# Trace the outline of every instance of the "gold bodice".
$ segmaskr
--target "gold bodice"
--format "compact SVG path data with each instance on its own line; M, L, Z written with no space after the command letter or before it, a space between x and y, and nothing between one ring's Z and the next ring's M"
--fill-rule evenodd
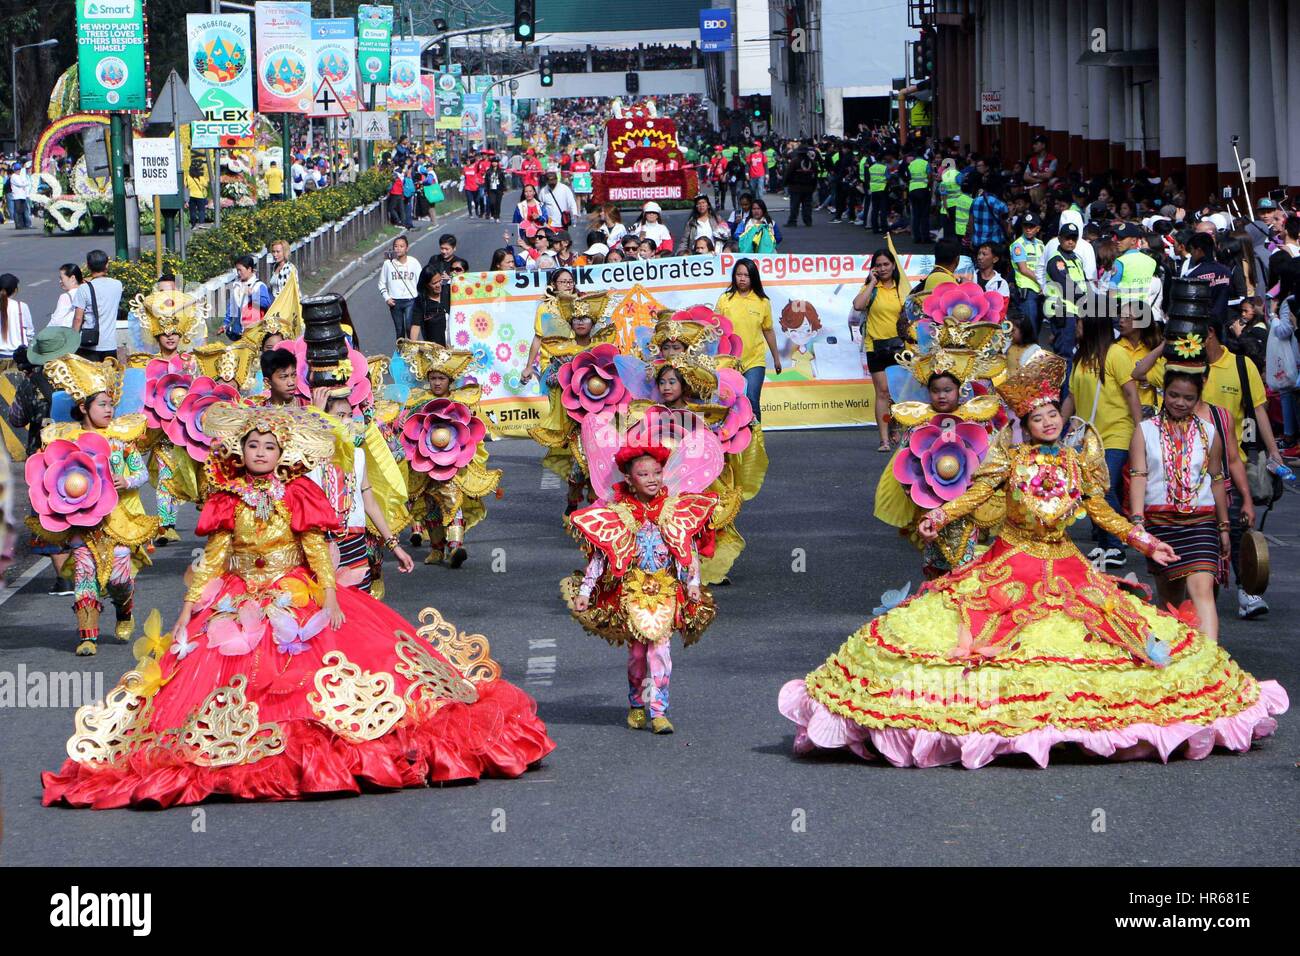
M228 571L238 574L252 591L271 587L288 572L299 566L305 566L312 570L321 588L335 587L335 577L328 544L323 533L316 531L296 533L291 529L289 513L282 503L277 503L267 521L259 519L252 508L240 500L235 505L235 531L221 530L210 535L201 561L186 592L186 600L195 601L209 581Z
M1006 429L996 437L967 491L943 508L950 521L977 512L985 513L991 504L1002 522L1002 536L1014 543L1038 542L1051 545L1068 543L1068 526L1086 514L1100 527L1124 540L1134 527L1110 507L1104 497L1110 483L1103 448L1095 431L1088 429L1081 451L1065 445L1052 451L1039 444L1012 445Z

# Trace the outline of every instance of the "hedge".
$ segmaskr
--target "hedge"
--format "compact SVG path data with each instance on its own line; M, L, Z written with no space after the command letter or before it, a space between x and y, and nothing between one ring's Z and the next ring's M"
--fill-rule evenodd
M230 271L236 258L266 248L276 238L292 243L312 233L326 223L338 221L354 210L382 198L391 184L390 173L377 167L361 174L356 182L327 187L306 194L299 200L266 203L247 209L223 210L222 225L200 231L189 241L184 259L173 253L163 253L164 271L172 271L189 283L201 283ZM128 303L137 292L149 293L156 279L153 254L147 254L139 261L110 260L109 274L124 283L123 303Z

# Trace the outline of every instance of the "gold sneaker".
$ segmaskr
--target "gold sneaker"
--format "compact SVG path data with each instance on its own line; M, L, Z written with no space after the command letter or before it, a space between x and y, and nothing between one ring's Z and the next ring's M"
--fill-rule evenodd
M97 652L97 645L95 641L89 640L85 640L77 645L75 652L76 656L94 656Z
M434 547L422 562L426 565L439 565L443 563L444 559L444 552L442 548Z
M654 734L670 734L674 732L674 727L667 717L656 717L651 720L651 729Z
M645 729L647 722L647 717L645 708L633 707L629 709L626 720L627 726L631 729L638 730Z
M124 643L128 641L132 638L134 629L134 622L133 618L129 618L117 622L115 631L115 635L118 641Z

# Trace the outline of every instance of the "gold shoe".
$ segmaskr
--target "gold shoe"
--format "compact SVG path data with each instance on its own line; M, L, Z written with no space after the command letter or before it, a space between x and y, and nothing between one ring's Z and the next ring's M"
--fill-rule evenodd
M647 722L646 712L644 708L633 707L629 709L626 720L627 726L631 729L638 730L645 729Z
M443 549L439 547L435 547L426 557L423 563L426 565L438 565L443 563L444 559L444 554Z
M85 640L77 645L75 652L76 656L94 656L97 652L97 645L95 641L89 640Z
M134 622L133 618L128 618L117 622L115 633L117 640L124 643L128 641L132 638L134 629Z
M670 734L674 732L674 728L671 722L665 717L656 717L651 720L651 729L654 734Z
M167 542L178 542L182 539L179 534L173 526L163 526L159 538Z

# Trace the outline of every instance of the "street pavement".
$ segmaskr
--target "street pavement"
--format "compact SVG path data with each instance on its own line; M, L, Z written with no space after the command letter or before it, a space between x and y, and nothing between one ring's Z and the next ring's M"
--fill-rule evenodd
M283 804L215 803L160 812L44 809L37 775L62 763L72 708L19 708L0 715L0 764L5 836L0 861L9 864L327 864L344 865L601 864L648 867L677 864L972 865L1295 865L1297 719L1283 714L1277 734L1241 756L1218 753L1203 761L1108 763L1058 749L1046 770L1018 758L980 769L903 770L842 755L792 756L793 727L775 709L779 687L817 666L870 615L883 590L920 581L918 555L871 514L872 491L886 459L869 429L768 432L768 481L738 522L748 542L730 587L716 588L720 616L698 646L673 649L672 716L678 732L665 738L625 729L625 653L581 632L558 599L558 580L583 562L561 525L564 492L540 467L541 450L526 440L493 443L491 465L504 469L505 498L489 503L489 519L470 534L471 560L460 570L420 565L407 577L386 569L390 604L411 620L429 604L462 629L487 634L506 677L533 695L558 749L522 779ZM128 647L109 641L92 661L76 660L70 598L46 596L46 570L0 606L0 672L85 671L101 675L106 690L131 663ZM1230 593L1222 598L1224 645L1255 675L1300 687L1290 621L1300 609L1300 585L1293 567L1300 536L1290 495L1267 525L1274 546L1269 616L1238 622ZM169 624L181 601L180 576L194 551L194 508L180 515L184 543L159 550L139 581L138 616L157 606ZM819 226L790 233L784 251L867 251L875 237L818 215ZM388 313L369 280L349 298L370 352L387 345ZM501 235L499 225L452 220L471 268L482 268ZM427 259L433 240L423 239L415 254Z

